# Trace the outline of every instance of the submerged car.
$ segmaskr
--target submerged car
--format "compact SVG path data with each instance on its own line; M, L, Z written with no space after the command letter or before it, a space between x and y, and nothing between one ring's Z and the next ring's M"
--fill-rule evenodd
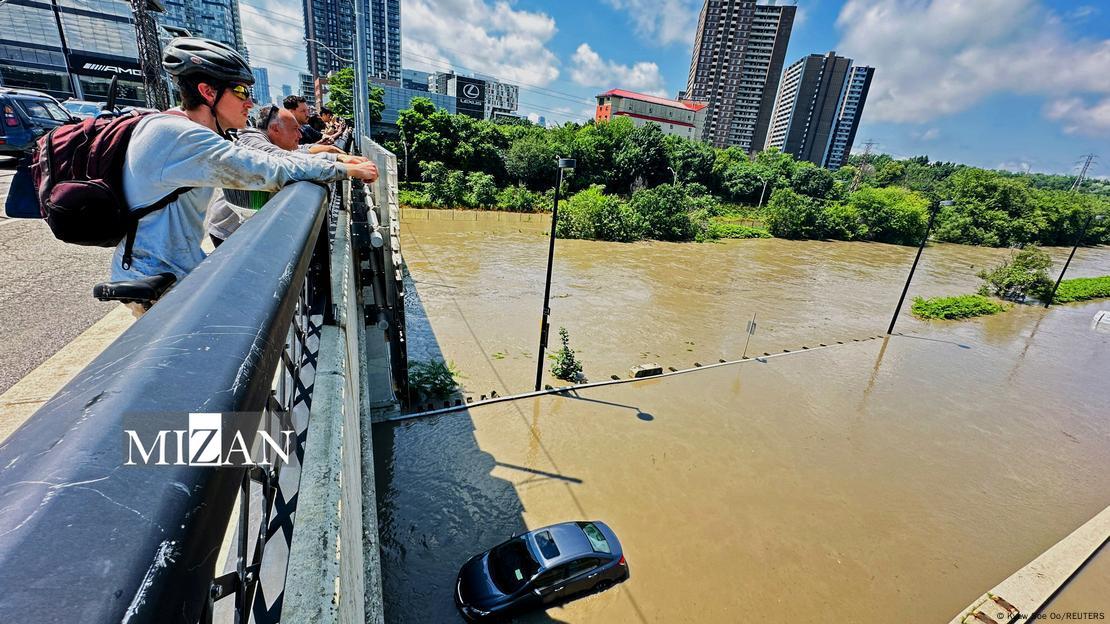
M455 599L459 611L470 622L498 619L529 610L551 606L588 593L605 590L629 578L629 569L619 541L611 529L601 521L562 523L527 532L473 557L463 565L456 582Z

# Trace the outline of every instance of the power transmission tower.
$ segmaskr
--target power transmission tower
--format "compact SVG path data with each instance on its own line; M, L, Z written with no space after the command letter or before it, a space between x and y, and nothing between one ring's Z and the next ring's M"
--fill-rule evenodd
M856 172L848 192L853 192L857 190L862 182L862 177L865 171L868 166L872 148L876 145L875 141L873 139L869 139L865 144L865 148L864 152L861 156L861 162Z
M1097 155L1092 153L1084 155L1085 160L1082 166L1079 174L1071 187L1070 191L1078 191L1086 177L1090 167Z
M148 10L148 0L130 0L133 12L139 61L142 72L147 105L158 110L165 110L170 107L169 94L161 64L162 51L158 35L158 27L153 17Z

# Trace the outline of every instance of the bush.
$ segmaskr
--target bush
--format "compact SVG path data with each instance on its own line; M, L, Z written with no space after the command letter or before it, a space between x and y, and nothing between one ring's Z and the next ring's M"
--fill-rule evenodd
M410 389L422 397L439 399L447 397L460 387L455 379L458 373L454 366L441 360L433 360L427 362L415 361L409 362L408 376Z
M489 208L495 205L498 199L498 191L492 175L479 172L472 172L467 177L467 185L469 190L468 199L468 203L473 206L485 208Z
M730 223L716 222L711 220L706 233L706 239L739 239L762 238L771 238L771 234L766 230L762 228L751 227L734 223Z
M664 184L654 188L637 190L632 196L630 203L632 209L643 223L644 236L654 239L668 241L680 241L693 240L698 232L690 213L696 206L682 185Z
M1054 303L1066 303L1101 298L1110 298L1110 276L1102 276L1104 277L1067 279L1061 282L1053 300Z
M595 185L574 195L563 204L556 232L560 238L592 239L621 242L629 242L642 239L644 228L639 218L624 201L615 196L605 195L602 186Z
M926 299L919 297L914 298L911 308L913 314L919 318L926 319L960 319L994 314L1003 311L1005 307L988 299L981 295L963 295L952 297L941 297Z
M864 239L903 245L917 245L924 235L927 223L929 202L924 196L900 187L888 188L864 188L850 195L847 203L855 209L862 227L860 232Z
M769 231L776 237L792 239L815 239L823 237L823 210L813 199L799 194L787 188L780 188L775 190L766 208L766 214Z
M1030 295L1037 297L1047 296L1052 286L1046 272L1052 262L1048 254L1036 246L1031 246L1011 255L1011 258L989 271L984 270L976 274L986 282L980 289L980 295L992 294L1006 300L1023 300Z
M552 374L559 379L569 381L577 381L583 370L583 365L576 359L574 351L569 346L569 335L565 327L560 327L559 333L562 344L561 348L556 354L550 369Z
M821 213L820 224L820 229L823 237L848 241L865 238L866 229L860 222L859 212L853 205L836 202L828 202Z
M436 207L429 197L427 193L418 191L408 190L400 190L398 193L398 203L402 206L412 208L432 208Z
M530 213L539 211L541 206L541 196L529 190L522 185L513 185L505 188L498 192L496 200L496 205L497 209L506 211Z

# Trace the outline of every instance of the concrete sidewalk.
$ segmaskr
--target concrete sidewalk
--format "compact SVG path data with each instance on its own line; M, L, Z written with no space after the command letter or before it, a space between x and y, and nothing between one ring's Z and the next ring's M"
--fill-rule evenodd
M119 305L109 313L0 395L0 441L4 440L21 425L38 409L96 357L135 321L129 310Z

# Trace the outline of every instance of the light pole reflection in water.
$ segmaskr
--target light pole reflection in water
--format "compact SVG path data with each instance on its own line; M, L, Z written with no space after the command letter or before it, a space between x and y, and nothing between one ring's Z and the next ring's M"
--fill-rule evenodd
M535 391L541 390L545 350L548 343L550 310L549 306L553 261L560 195L564 172L572 172L576 165L575 159L567 158L557 158L557 174L549 243L549 249L546 274L544 298L541 321L540 338L535 384Z
M931 211L925 232L923 236L909 274L888 328L887 332L888 336L892 334L899 314L924 248L926 244L937 214L940 208L953 205L955 203L950 200L940 201L938 206Z

